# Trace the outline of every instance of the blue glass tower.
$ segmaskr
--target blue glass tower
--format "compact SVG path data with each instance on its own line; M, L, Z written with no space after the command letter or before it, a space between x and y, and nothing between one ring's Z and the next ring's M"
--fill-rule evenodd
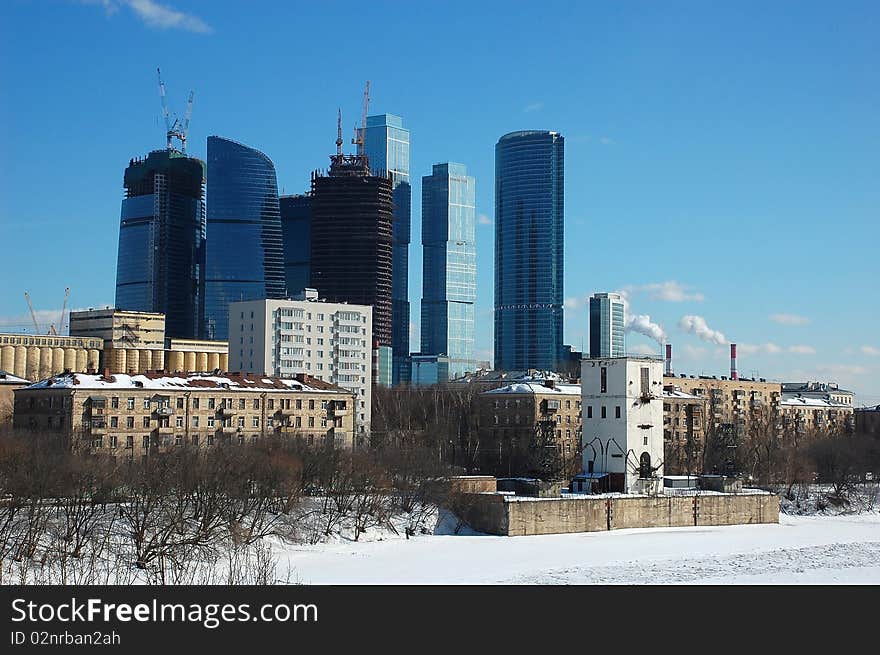
M279 197L283 241L284 259L284 268L287 292L292 296L300 292L310 285L311 212L311 196L306 194L285 196Z
M408 295L408 255L411 236L410 132L404 128L400 117L388 114L367 117L364 147L371 171L375 175L390 174L393 188L393 204L392 264L393 268L392 291L392 380L394 384L409 381L408 365L410 309Z
M120 309L166 314L166 334L171 337L198 339L202 328L202 297L205 250L205 206L204 201L205 163L175 150L152 151L145 159L131 160L124 174L125 197L122 203L119 239L115 306Z
M625 357L625 306L621 295L613 293L595 293L590 297L589 302L590 349L589 356L594 358L605 357Z
M454 378L476 369L474 354L474 305L476 297L475 198L475 182L464 165L455 163L434 164L432 175L422 177L423 289L421 307L421 354L444 355L448 358L448 376Z
M261 152L225 138L210 135L207 141L208 194L205 299L205 336L209 339L226 340L228 335L228 305L231 301L284 298L286 294L283 260L282 234L276 176L273 162Z
M559 133L544 131L519 131L502 136L496 145L495 234L495 302L494 341L495 368L501 370L541 369L552 370L561 366L563 339L563 293L564 139Z

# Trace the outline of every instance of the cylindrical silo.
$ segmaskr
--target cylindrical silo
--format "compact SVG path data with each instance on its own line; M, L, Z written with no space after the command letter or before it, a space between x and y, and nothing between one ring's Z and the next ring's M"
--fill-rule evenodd
M32 358L37 359L34 363L34 370L36 377L32 379L42 380L52 375L52 358L53 354L51 347L34 347L29 349L29 359L28 363L30 368Z
M53 348L52 367L52 375L63 373L65 366L65 349L60 347Z
M172 372L180 372L184 370L185 363L184 360L184 353L177 351L168 351L166 356L168 361L167 369Z
M208 371L208 352L198 352L196 361L196 370L201 371Z
M157 370L165 370L165 350L153 350L153 368Z
M220 363L219 368L224 372L228 372L228 354L224 353L220 353Z
M76 350L76 366L75 370L78 372L85 372L88 368L88 351L83 348Z
M36 382L36 378L32 378L27 374L28 362L28 349L23 346L15 346L15 364L13 372L16 376L31 380Z
M216 369L220 368L220 353L208 353L208 370L212 371Z
M186 352L184 355L184 360L185 364L184 369L189 372L195 371L197 362L196 361L196 352Z
M153 363L153 355L151 350L146 349L139 351L140 365L140 370L137 372L144 372L148 370L152 370L154 368Z
M15 348L10 345L4 345L0 350L0 369L14 374L15 362Z
M126 352L126 368L125 373L135 375L141 372L140 363L140 352L135 349L128 349Z
M63 361L63 365L64 369L68 369L73 372L77 371L76 361L77 359L77 348L65 348L64 351Z
M89 349L87 355L86 364L86 368L91 369L95 371L99 371L100 359L100 351L96 349Z

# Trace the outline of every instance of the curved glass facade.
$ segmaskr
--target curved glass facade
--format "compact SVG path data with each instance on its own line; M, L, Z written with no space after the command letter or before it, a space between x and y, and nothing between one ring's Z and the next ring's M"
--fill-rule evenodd
M124 181L126 196L122 203L119 240L115 306L120 309L149 312L160 312L166 315L166 334L178 338L199 338L202 325L202 295L204 267L205 221L204 189L205 165L202 161L172 150L153 151L144 159L131 161L125 172Z
M564 139L559 133L544 131L519 131L502 136L496 145L495 305L494 342L495 368L499 370L533 369L554 370L561 366L563 321L564 173Z
M421 309L421 354L426 355L445 355L448 360L448 370L441 366L444 374L454 378L475 370L474 349L474 306L476 295L475 209L475 182L461 163L434 164L432 175L422 177L423 291Z
M208 196L207 229L208 236L205 283L205 339L226 340L228 336L228 304L234 301L260 299L277 299L286 297L283 258L282 236L276 175L273 162L261 152L225 138L210 135L207 141Z

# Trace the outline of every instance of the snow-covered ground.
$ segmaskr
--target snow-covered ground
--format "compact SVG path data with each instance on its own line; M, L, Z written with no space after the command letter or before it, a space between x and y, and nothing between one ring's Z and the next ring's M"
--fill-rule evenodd
M309 584L585 584L732 584L880 584L880 515L873 513L836 516L793 516L781 514L779 524L686 528L633 529L603 532L521 537L496 537L469 532L453 535L448 520L438 522L437 534L421 534L408 540L400 536L370 535L371 541L326 543L314 545L273 544L279 571L290 571L290 582Z

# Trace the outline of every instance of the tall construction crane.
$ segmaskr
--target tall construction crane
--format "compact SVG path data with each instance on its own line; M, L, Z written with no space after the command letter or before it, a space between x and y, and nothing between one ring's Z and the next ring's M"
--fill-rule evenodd
M26 290L24 293L29 309L32 320L37 334L40 334L41 332L31 300L29 293Z
M69 287L65 288L64 298L59 325L56 331L54 324L51 328L53 335L58 335L59 331L63 333L65 318L70 291Z
M357 145L357 155L362 156L365 154L365 134L369 100L370 84L369 79L366 83L363 102L361 127L359 128L355 127L355 136L352 140L352 144Z
M173 150L173 139L176 138L180 141L180 152L186 153L186 142L193 106L194 91L191 90L188 99L187 108L184 120L182 122L176 115L172 121L167 104L166 97L166 90L165 85L161 77L161 71L157 66L157 72L160 97L163 115L166 124L167 150Z

